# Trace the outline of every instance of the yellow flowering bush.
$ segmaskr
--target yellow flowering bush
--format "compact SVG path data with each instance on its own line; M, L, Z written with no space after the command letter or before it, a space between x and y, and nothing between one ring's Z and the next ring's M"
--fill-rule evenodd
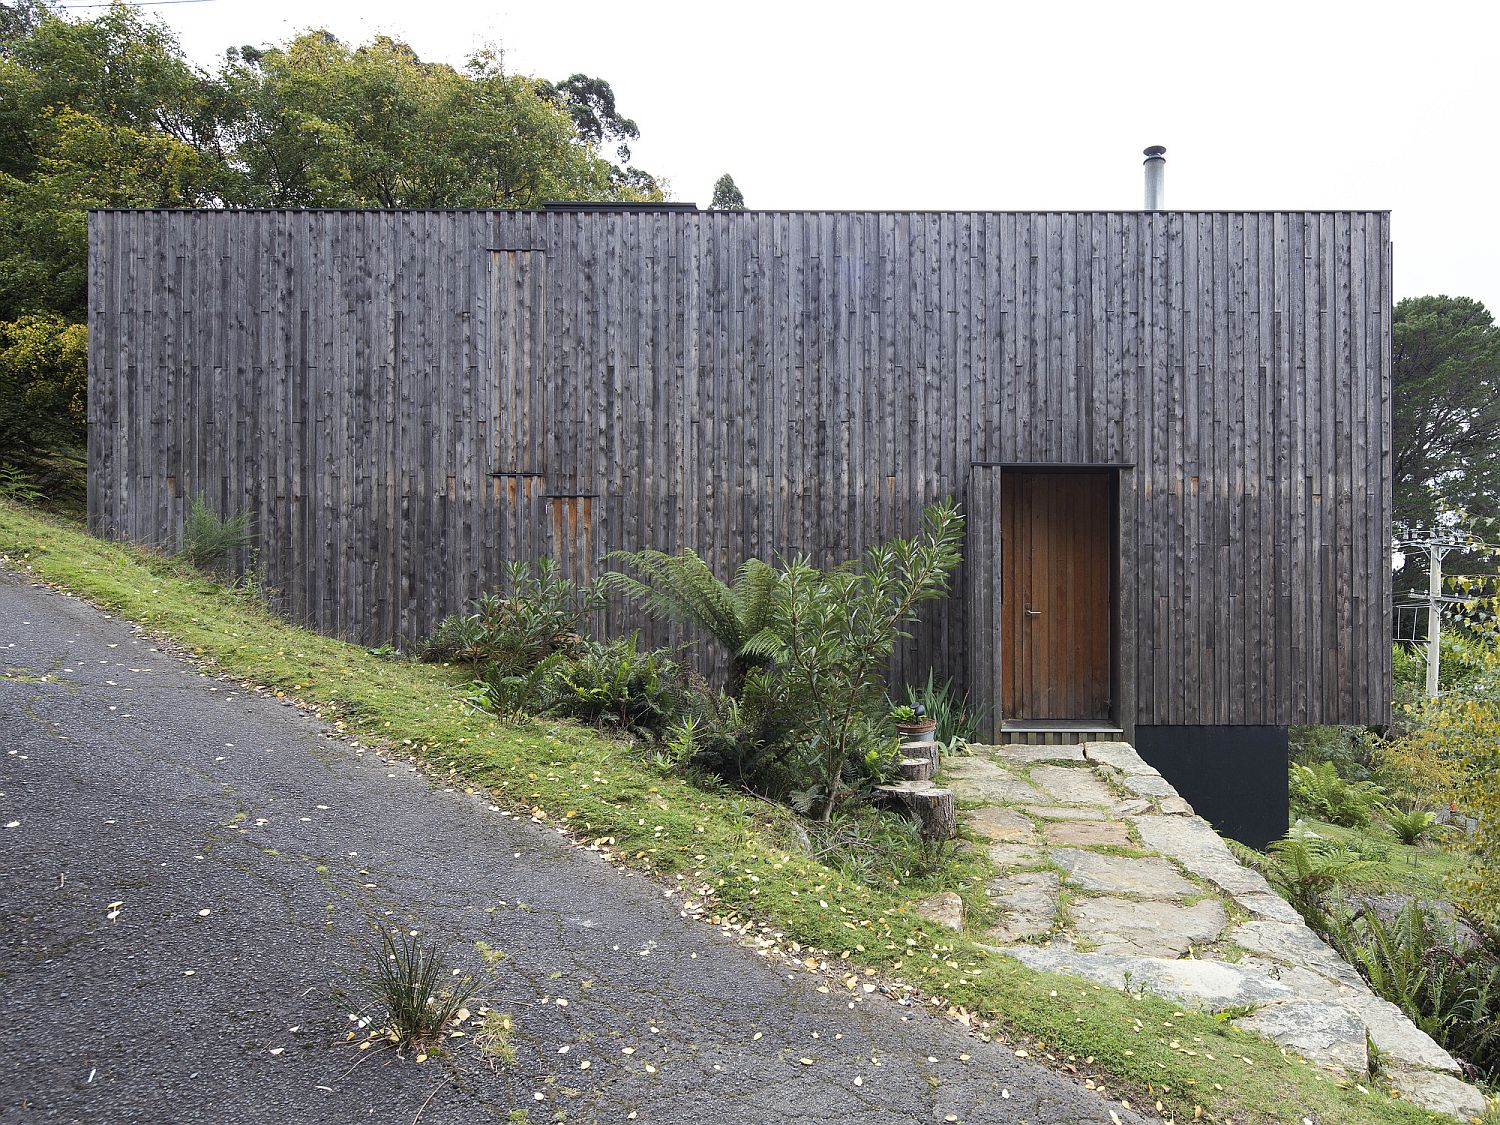
M1456 905L1500 932L1500 615L1500 597L1496 597L1497 580L1468 580L1457 585L1460 592L1471 596L1456 608L1462 623L1453 638L1453 647L1469 673L1437 698L1410 705L1411 731L1386 748L1385 769L1415 796L1426 801L1445 803L1476 822L1474 830L1455 841L1475 862L1451 882Z

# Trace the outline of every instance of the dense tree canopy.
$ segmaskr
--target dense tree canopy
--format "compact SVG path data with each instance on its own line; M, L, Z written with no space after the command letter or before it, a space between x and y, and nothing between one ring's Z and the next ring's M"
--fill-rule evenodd
M1403 300L1396 306L1393 330L1393 374L1394 520L1397 539L1412 539L1477 521L1489 522L1500 513L1500 329L1483 303L1464 297L1428 296ZM1393 584L1398 596L1426 591L1428 562L1425 551L1409 550ZM1471 574L1494 567L1481 550L1450 553L1443 566L1449 576Z
M1393 378L1394 503L1397 528L1405 532L1433 530L1461 516L1494 516L1500 506L1500 329L1483 303L1464 297L1430 296L1402 300L1396 307L1393 332Z
M236 51L222 74L236 116L229 123L233 158L243 181L231 203L283 206L461 207L526 207L554 198L609 199L623 196L613 180L614 167L597 155L598 132L584 137L567 111L530 78L504 73L498 54L487 51L473 55L464 71L420 60L407 45L383 36L354 50L323 32L310 32L269 51Z
M91 21L65 21L35 8L4 25L0 44L0 321L9 321L22 312L48 310L79 318L85 308L85 210L102 206L200 206L219 202L229 179L219 124L225 108L221 89L187 64L167 30L120 5Z
M384 36L356 48L323 31L310 31L276 47L231 49L215 72L192 66L165 25L122 3L86 20L66 18L35 0L0 6L0 389L0 460L25 462L50 445L83 436L83 330L70 331L86 311L86 212L95 207L533 207L549 199L662 199L662 187L653 176L628 164L637 125L621 114L607 81L578 73L557 84L507 72L497 51L479 51L462 68L422 61L408 45ZM599 151L615 143L614 164Z
M743 211L747 209L743 195L730 174L726 172L715 183L710 208L714 210Z

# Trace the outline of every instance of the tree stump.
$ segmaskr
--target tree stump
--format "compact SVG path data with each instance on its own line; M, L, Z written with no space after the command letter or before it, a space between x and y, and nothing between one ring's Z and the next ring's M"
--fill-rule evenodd
M933 788L914 795L915 800L909 804L921 824L924 837L931 840L951 840L957 835L956 801L950 789Z
M939 754L936 742L930 739L919 739L902 742L898 748L903 759L926 758L931 764L932 772L930 776L935 775L940 766Z
M919 822L923 836L928 839L945 840L954 838L957 830L956 804L951 790L940 788L926 780L910 780L896 784L877 787L876 791L897 802Z
M931 781L933 776L933 769L931 761L925 757L902 758L900 765L904 780L911 781Z

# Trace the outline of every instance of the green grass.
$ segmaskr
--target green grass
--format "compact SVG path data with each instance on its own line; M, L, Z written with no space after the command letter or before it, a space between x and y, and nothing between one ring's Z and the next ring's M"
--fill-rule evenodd
M1448 897L1447 880L1463 869L1467 861L1462 855L1443 846L1441 830L1434 832L1431 839L1416 846L1403 845L1379 820L1368 830L1343 827L1303 817L1303 824L1314 833L1348 849L1368 863L1355 885L1360 889L1378 893L1391 892L1443 899Z
M221 674L296 699L366 743L385 743L420 760L433 775L488 791L494 801L611 849L615 857L685 887L710 918L751 924L767 937L776 930L834 971L829 988L859 987L865 968L887 981L910 983L935 1002L935 1010L966 1014L1032 1057L1070 1064L1138 1107L1190 1121L1198 1104L1209 1120L1240 1122L1400 1123L1445 1121L1374 1091L1340 1087L1332 1078L1281 1054L1275 1046L1204 1015L1064 977L1037 973L911 914L897 893L874 889L815 862L795 847L790 814L761 800L705 791L657 773L632 750L587 730L551 720L508 726L466 705L454 670L381 658L364 649L297 629L270 614L251 596L224 589L171 559L90 538L73 525L0 502L0 554L29 569L37 579L68 589L191 650Z

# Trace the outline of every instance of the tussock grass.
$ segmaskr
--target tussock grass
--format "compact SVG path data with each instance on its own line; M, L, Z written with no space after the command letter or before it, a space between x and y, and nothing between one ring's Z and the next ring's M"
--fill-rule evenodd
M398 1049L425 1050L437 1045L474 993L475 983L472 977L452 975L446 954L434 943L425 944L412 934L385 932L369 973L368 987L374 999L385 1012L385 1025Z

